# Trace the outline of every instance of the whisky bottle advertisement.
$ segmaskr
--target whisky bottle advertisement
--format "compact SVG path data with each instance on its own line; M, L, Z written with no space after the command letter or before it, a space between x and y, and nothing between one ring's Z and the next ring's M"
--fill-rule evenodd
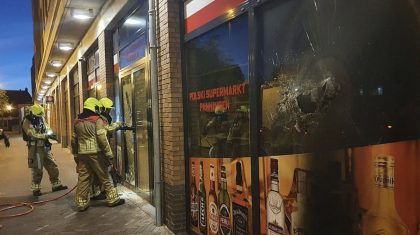
M204 178L204 172L203 161L200 161L200 178L199 197L199 228L201 233L203 234L207 234L207 225L206 198L206 194Z
M283 199L279 193L278 167L278 159L270 159L271 163L271 189L268 194L267 199L267 234L272 235L284 235L284 225L285 219Z
M219 192L218 198L219 202L219 235L230 235L232 230L231 225L231 219L230 202L230 198L227 189L227 181L226 168L225 166L221 166L221 189Z
M248 235L248 210L249 204L246 193L244 189L247 185L244 185L243 177L242 164L240 161L237 161L236 166L236 189L234 192L232 200L233 225L233 235Z
M379 234L384 235L394 235L392 234L408 235L408 229L400 217L396 209L395 204L394 191L395 187L394 170L395 164L393 156L387 155L379 155L375 158L374 167L375 169L373 197L372 207L368 211L367 215L363 218L362 225L362 235L375 235Z
M199 209L198 204L198 196L196 184L195 169L195 164L194 162L190 163L192 164L191 168L192 178L190 189L190 202L191 202L190 206L191 214L190 212L191 218L191 224L196 227L198 226Z
M215 180L216 182L215 175L215 168L213 164L210 164L210 185L208 209L209 216L208 220L209 226L209 234L212 235L216 235L218 234L219 224L219 213L218 204L215 186Z

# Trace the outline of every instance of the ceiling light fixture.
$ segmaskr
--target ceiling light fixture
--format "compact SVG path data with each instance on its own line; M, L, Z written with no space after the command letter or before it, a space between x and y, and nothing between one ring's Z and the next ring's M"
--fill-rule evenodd
M63 65L61 61L57 60L54 60L50 62L51 65L55 67L61 67Z
M62 43L58 43L58 46L60 50L65 51L69 51L74 49L73 43L65 42L60 42Z
M52 84L52 81L50 80L45 80L42 82L48 85Z
M94 17L93 13L93 9L84 10L82 9L73 9L72 14L73 18L81 20L85 20L90 19Z
M51 78L53 78L57 76L57 74L56 73L48 72L47 71L46 75Z
M40 86L44 89L48 89L50 87L48 85L47 85Z

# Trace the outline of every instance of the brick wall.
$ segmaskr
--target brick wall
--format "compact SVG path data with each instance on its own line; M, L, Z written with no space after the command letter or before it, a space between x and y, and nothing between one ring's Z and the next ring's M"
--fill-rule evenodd
M97 91L98 98L108 97L112 99L114 95L114 85L113 80L114 76L113 65L113 52L112 35L112 31L104 31L99 35L98 39L99 61L99 79L97 82L101 85L101 89Z
M179 4L177 0L160 0L157 7L158 23L157 27L158 51L158 69L160 97L161 139L162 144L161 148L163 160L164 195L163 211L164 218L164 222L173 232L177 233L184 232L186 228L185 193L185 168L183 118L182 84L181 63Z

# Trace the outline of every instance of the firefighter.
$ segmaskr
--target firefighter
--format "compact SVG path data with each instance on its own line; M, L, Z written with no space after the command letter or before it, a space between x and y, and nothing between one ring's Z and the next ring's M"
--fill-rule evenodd
M4 139L4 143L7 149L8 148L10 147L10 143L8 135L5 133L3 129L0 129L0 140L3 139Z
M99 101L101 105L100 107L101 111L101 116L104 121L106 121L105 129L107 130L107 135L109 143L111 138L113 133L118 130L122 128L123 126L121 122L116 122L112 123L112 117L110 116L110 112L114 109L113 105L113 101L110 99L105 97L105 98L100 99ZM102 200L106 199L106 195L104 189L104 187L101 187L100 183L97 177L95 175L93 178L92 192L91 199L94 200ZM113 179L115 187L118 180L117 177L117 173L113 167L114 166L110 165L108 170L109 170L111 178Z
M106 128L109 134L108 137L112 136L112 133L123 127L121 126L123 126L121 122L116 122L112 123L112 117L110 116L110 112L114 109L113 105L113 101L110 99L105 97L105 98L100 99L99 102L100 102L102 107L101 112L101 116L106 120L108 124Z
M97 176L100 183L104 188L106 194L106 198L108 206L117 206L125 203L125 199L120 199L116 189L109 180L107 170L113 159L113 155L107 137L106 122L100 117L100 102L94 98L88 98L84 103L83 113L79 114L74 123L74 131L72 141L72 145L73 153L77 153L77 164L78 180L75 201L78 211L84 211L88 209L89 205L92 180L93 175Z
M68 187L63 185L59 179L59 171L54 159L52 157L50 139L57 140L56 136L48 126L44 119L44 108L37 103L30 108L30 114L25 117L22 123L22 132L24 140L27 142L28 150L28 165L32 172L32 187L31 187L34 196L42 196L40 185L43 174L43 168L47 169L52 186L52 190L53 192L67 189Z

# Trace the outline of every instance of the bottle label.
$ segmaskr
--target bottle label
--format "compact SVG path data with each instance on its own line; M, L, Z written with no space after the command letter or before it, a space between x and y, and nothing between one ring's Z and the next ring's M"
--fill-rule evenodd
M247 208L242 206L235 203L232 203L233 217L233 226L234 234L237 235L247 235L248 233L248 225L247 227L248 222L247 220L248 216L248 212Z
M268 234L273 235L283 235L284 233L283 228L278 225L279 224L271 223L272 222L268 223Z
M220 210L219 215L220 213L220 231L221 235L230 235L231 231L230 213L229 209L226 204L221 204Z
M192 200L191 205L191 216L193 221L199 220L198 219L198 203L194 200Z
M205 227L206 225L206 212L205 199L204 197L200 197L199 203L200 217L200 225L201 227Z
M209 205L209 223L210 231L215 234L217 234L218 230L218 210L217 206L214 202L210 202Z
M375 176L375 182L376 186L380 187L389 188L394 188L394 177L385 177L380 175L376 175L378 176Z
M268 201L269 208L273 214L279 214L283 209L283 200L282 202L280 195L274 196L274 194L269 194Z

